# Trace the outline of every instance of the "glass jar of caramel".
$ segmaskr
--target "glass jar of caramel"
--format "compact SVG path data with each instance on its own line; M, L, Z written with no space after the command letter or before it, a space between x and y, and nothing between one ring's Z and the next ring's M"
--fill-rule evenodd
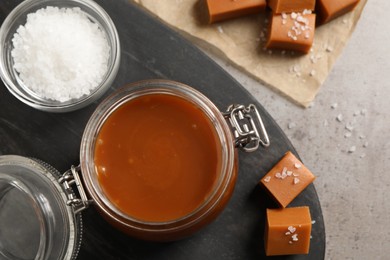
M82 140L80 156L80 166L86 190L104 217L112 224L124 232L141 239L162 241L175 240L191 234L210 222L222 211L232 194L237 176L237 156L236 147L240 146L249 151L254 150L262 141L251 116L249 123L240 125L239 121L248 119L251 109L233 105L227 113L221 113L215 105L205 96L192 88L176 82L164 80L151 80L128 85L118 91L102 102L88 122ZM264 145L268 145L268 138L257 112L261 133L265 140ZM235 137L229 124L233 125Z

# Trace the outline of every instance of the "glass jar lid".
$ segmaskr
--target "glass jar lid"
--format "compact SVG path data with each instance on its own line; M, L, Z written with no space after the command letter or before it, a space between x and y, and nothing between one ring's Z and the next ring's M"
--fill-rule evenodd
M82 226L81 215L74 213L72 207L67 206L67 194L58 181L60 173L52 167L38 160L12 155L2 155L0 159L0 259L75 259L81 243Z

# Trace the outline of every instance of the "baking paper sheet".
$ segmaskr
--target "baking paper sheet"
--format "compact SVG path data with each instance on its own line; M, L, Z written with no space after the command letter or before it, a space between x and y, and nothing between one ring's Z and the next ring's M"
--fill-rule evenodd
M280 93L286 95L299 104L306 107L313 101L315 97L353 31L367 0L361 0L355 10L331 22L316 28L314 42L311 52L305 55L288 51L271 51L264 48L269 20L269 12L230 20L211 25L205 24L204 19L205 8L203 0L133 0L166 23L176 29L191 41L229 61L235 66L264 84L275 89Z

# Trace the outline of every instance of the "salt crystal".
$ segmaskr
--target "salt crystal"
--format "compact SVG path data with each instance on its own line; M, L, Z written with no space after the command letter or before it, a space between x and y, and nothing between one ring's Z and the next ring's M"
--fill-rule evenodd
M293 226L289 226L288 229L291 233L294 233L296 230L297 229Z
M298 241L298 234L293 234L295 235L291 235L293 236L291 237L293 241Z
M291 18L295 20L297 17L298 16L297 13L293 12L291 14Z
M350 132L346 132L344 135L345 138L348 138L352 136L352 133Z
M310 71L310 76L312 76L312 77L316 75L316 71L314 69Z
M302 167L303 166L299 163L295 163L294 166L297 170L298 169Z
M80 98L91 93L102 81L108 69L110 49L105 33L98 25L89 19L87 14L79 8L59 8L50 6L29 14L25 25L19 27L13 37L13 49L11 53L15 68L24 84L34 93L42 98L62 102Z
M271 176L268 176L264 178L264 182L268 182L266 183L270 182L271 178Z
M343 118L342 114L339 114L336 118L337 121L341 122L343 119Z
M286 174L287 172L287 176L291 176L293 172L291 171L287 171Z
M351 146L348 151L348 153L352 153L356 151L356 146Z
M296 127L296 123L294 122L290 122L288 125L288 129L291 129Z
M324 126L328 126L329 125L328 120L325 119L323 123Z
M334 109L338 107L338 104L337 103L333 103L331 106L332 109Z
M368 142L365 142L363 145L364 148L368 147Z
M327 52L332 52L333 51L333 47L329 46L327 46L326 49Z
M345 128L347 130L351 132L352 132L354 128L351 123L350 123L346 125Z
M217 26L217 31L218 29L219 33L224 33L224 31L222 27L223 26Z
M295 177L294 180L294 184L298 184L300 182L299 178Z
M317 222L314 220L312 220L311 224L315 224Z
M287 14L283 12L281 13L282 19L287 19Z

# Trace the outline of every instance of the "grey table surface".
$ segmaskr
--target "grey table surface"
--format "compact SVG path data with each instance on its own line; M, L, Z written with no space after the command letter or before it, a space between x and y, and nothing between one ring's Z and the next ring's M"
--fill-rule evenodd
M390 251L390 231L388 227L390 211L390 175L388 169L390 162L390 26L388 20L388 11L390 7L390 1L384 0L368 1L353 34L310 108L303 109L280 95L240 72L227 63L213 56L215 60L243 85L266 108L288 136L300 155L303 161L317 176L315 185L318 192L324 215L327 240L326 259L389 259ZM340 114L342 118L341 122L336 119Z

